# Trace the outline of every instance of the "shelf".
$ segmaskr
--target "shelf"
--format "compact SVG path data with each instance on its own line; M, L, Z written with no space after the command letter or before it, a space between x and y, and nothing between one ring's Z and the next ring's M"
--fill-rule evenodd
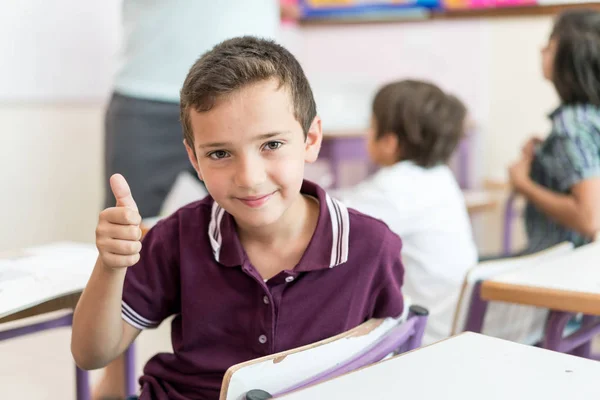
M554 15L568 9L587 9L591 8L600 10L600 2L592 3L578 3L559 5L545 5L509 7L480 9L458 10L428 11L421 9L408 10L404 13L398 13L394 15L376 17L372 16L365 18L342 18L316 19L300 20L299 25L304 26L351 25L355 25L379 23L395 23L420 22L434 20L475 19L488 18L505 18L524 17Z

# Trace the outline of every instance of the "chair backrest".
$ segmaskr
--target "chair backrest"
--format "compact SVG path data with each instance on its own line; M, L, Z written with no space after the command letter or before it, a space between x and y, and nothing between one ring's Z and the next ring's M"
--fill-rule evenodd
M482 333L492 336L521 343L532 344L536 343L542 336L548 310L527 306L497 302L490 302L485 315ZM516 269L543 262L563 255L573 250L573 245L569 243L562 243L543 251L530 255L483 262L471 269L466 275L455 314L452 331L452 335L465 331L465 325L468 319L471 300L476 283Z
M507 256L511 254L512 249L513 223L515 219L517 213L515 205L517 194L512 191L506 201L504 212L503 231L503 236L502 247L503 255Z
M420 307L412 306L408 319L372 319L349 331L313 344L232 366L226 373L222 385L220 400L236 400L245 399L246 393L257 389L278 395L334 377L381 360L391 353L407 351L420 346L428 312Z

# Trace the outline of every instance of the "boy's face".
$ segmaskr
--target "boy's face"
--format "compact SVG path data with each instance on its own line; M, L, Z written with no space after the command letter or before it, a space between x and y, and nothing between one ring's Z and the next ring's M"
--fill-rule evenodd
M541 54L542 58L542 70L544 78L552 82L553 76L553 70L555 55L556 54L557 40L555 39L550 39L546 46L542 48Z
M317 158L322 138L321 121L316 116L305 140L301 124L295 119L291 98L285 87L278 88L278 81L268 80L247 86L217 101L214 107L208 112L190 111L190 120L194 136L194 150L186 143L189 158L214 200L234 217L238 225L248 228L263 227L277 222L291 206L300 201L299 194L303 179L305 162L314 162Z
M383 167L392 165L398 162L401 150L396 136L392 133L385 134L380 137L377 137L377 131L378 129L376 120L374 116L371 117L371 124L368 132L367 143L367 148L370 159L375 164Z

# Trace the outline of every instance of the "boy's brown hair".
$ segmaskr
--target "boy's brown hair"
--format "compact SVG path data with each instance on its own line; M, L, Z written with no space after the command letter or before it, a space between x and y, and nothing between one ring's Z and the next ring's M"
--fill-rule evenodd
M198 59L191 68L185 80L180 93L180 114L185 138L188 144L193 148L194 139L189 117L191 108L198 112L210 111L214 106L217 100L251 84L275 78L289 93L292 101L294 116L302 127L305 137L316 115L316 106L310 85L298 61L288 50L272 41L249 36L245 36L227 40L217 45Z
M464 135L467 110L463 103L455 97L445 93L437 86L426 82L411 80L405 80L387 84L379 90L375 97L372 109L376 127L375 137L379 138L386 134L396 134L401 150L401 160L409 160L420 166L427 168L442 164L447 163Z
M553 66L552 80L559 96L564 104L592 104L600 107L600 11L593 9L575 9L566 11L559 15L553 28L550 39L555 39L557 43Z

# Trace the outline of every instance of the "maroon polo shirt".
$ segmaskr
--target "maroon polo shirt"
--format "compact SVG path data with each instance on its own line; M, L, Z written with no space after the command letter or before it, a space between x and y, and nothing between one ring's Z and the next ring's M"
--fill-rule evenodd
M397 317L403 312L402 284L403 268L400 259L401 241L383 222L347 208L313 183L305 181L301 192L319 199L320 211L315 232L301 260L294 269L284 271L265 282L249 261L237 235L234 219L209 197L184 207L155 226L144 239L140 262L128 270L123 291L122 316L126 322L140 329L157 327L168 316L175 315L172 324L172 341L174 353L160 353L147 362L141 379L142 391L141 399L218 399L224 372L234 364L312 343L341 333L357 326L370 318Z

